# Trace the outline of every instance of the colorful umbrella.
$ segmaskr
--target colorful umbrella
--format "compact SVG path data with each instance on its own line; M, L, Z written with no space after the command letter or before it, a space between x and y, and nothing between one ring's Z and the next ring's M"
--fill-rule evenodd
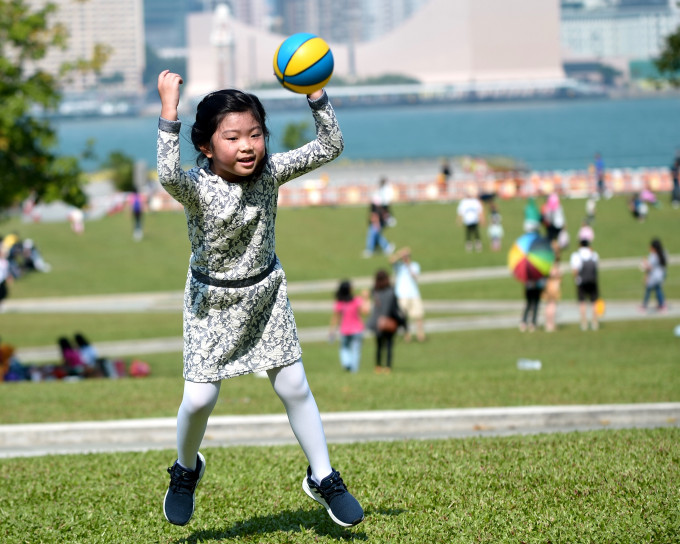
M554 252L548 239L542 237L536 233L531 232L523 235L515 241L508 254L508 264L509 268L516 278L523 282L540 279L549 275L553 263L555 259Z

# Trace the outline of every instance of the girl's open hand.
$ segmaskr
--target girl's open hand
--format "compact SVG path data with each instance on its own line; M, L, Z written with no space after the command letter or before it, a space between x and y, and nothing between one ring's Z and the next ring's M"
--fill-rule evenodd
M165 70L158 75L158 90L162 105L161 116L165 119L173 121L177 119L177 110L179 102L179 86L183 83L183 79L179 74L173 73L168 70Z

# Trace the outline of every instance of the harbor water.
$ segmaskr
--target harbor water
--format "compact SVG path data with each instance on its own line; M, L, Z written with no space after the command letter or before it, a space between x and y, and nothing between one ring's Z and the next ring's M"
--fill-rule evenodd
M591 164L595 153L600 152L609 168L668 167L680 145L680 97L653 97L628 99L595 99L404 106L365 108L338 108L337 113L345 140L345 150L340 161L385 161L433 159L436 163L443 158L466 155L511 157L534 171L559 170L585 170ZM145 161L150 169L155 167L157 116L109 117L54 120L59 139L58 154L80 155L90 140L96 159L81 162L86 170L98 169L112 150L121 151L137 160ZM271 133L269 150L282 151L281 138L287 123L307 122L312 133L312 118L304 106L292 111L270 111L268 123ZM184 123L182 133L182 161L188 165L196 157L188 137L191 116L180 117Z

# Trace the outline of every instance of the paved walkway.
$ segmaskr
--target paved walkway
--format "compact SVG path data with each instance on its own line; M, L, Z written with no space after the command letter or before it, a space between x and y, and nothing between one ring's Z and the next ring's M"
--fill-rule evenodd
M608 429L678 426L680 421L680 403L576 406L539 406L437 410L348 412L321 414L328 442L351 442L509 435ZM91 453L113 451L143 451L153 449L175 449L176 418L159 418L154 419L17 425L0 425L0 458L71 453ZM246 416L214 416L210 419L202 447L252 445L295 444L295 440L285 414Z
M411 411L379 411L323 414L328 441L333 442L458 437L636 427L680 426L680 403L651 404L576 406L540 406L500 408ZM0 457L32 456L54 453L74 453L116 451L140 451L150 449L173 449L175 442L175 418L18 425L0 425ZM20 313L61 312L92 312L94 307L103 312L181 311L182 292L113 295L107 296L7 300L5 311ZM455 317L427 317L426 328L429 334L453 331L516 327L523 301L483 301L426 301L427 316L441 312L461 314ZM295 442L285 415L262 415L258 416L219 416L211 418L204 444L209 447L243 444L282 444ZM182 351L181 337L97 343L99 350L105 357L142 356L149 353ZM423 273L421 283L449 282L507 277L509 272L503 267ZM607 304L605 322L643 318L637 307L638 301L612 301ZM54 360L59 357L55 346L18 349L18 355L22 360L34 362ZM289 283L289 293L297 295L316 292L330 292L337 286L335 281ZM578 310L575 303L563 300L559 307L558 322L563 323L578 323ZM293 304L299 311L331 313L331 301L298 301ZM327 327L301 328L299 332L302 342L327 340ZM602 269L638 267L639 259L612 259L601 262ZM680 301L671 301L667 313L648 312L647 319L672 316L680 318ZM357 278L354 283L359 287L369 286L371 278ZM680 263L680 255L670 258L673 264Z
M182 292L165 292L29 299L10 299L5 302L5 313L93 313L182 311ZM475 301L426 301L425 306L428 317L425 326L426 332L434 333L480 329L515 328L523 305L522 300L512 301L479 300ZM113 357L141 356L151 353L182 351L182 337L176 337L96 343L102 356ZM293 310L331 314L332 301L304 301L298 296L306 293L333 292L337 285L336 279L289 283L288 290L294 297ZM510 277L506 267L487 267L481 268L449 270L423 273L420 279L421 284L442 283ZM637 301L608 301L604 321L612 321L638 319L642 318ZM45 346L19 348L16 353L20 360L34 362L55 361L60 357L56 345ZM578 323L578 309L575 301L562 301L558 307L558 323ZM638 268L640 258L603 259L600 266L604 270L613 269ZM323 341L327 340L327 327L301 328L299 334L303 342ZM667 313L660 314L651 310L645 315L650 319L669 316L680 317L680 301L670 300ZM372 279L368 277L354 278L354 284L359 289L370 286ZM438 313L454 313L462 315L455 317L433 317ZM672 264L680 264L680 256L673 256L669 259Z

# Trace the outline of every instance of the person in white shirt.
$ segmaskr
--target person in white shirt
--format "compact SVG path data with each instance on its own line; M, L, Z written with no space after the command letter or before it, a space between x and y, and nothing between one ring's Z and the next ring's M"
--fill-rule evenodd
M582 239L578 250L572 253L570 260L570 266L577 288L577 298L579 302L579 306L581 329L585 331L588 328L587 309L586 301L590 302L590 311L591 317L590 322L592 330L597 330L599 326L597 313L594 307L596 302L599 298L598 269L599 255L591 249L589 240Z
M2 303L4 299L8 296L8 284L12 281L12 277L10 273L10 267L8 259L6 257L6 251L4 247L0 246L0 313L2 310Z
M405 247L394 254L390 259L392 265L395 273L395 291L399 306L406 315L409 321L415 322L416 326L416 336L419 342L425 341L424 322L424 310L420 292L418 287L417 280L421 270L419 263L412 261L410 248ZM410 342L410 332L407 327L404 339Z
M458 223L465 225L465 247L468 252L472 251L473 247L480 253L482 249L482 243L479 230L479 225L484 223L484 212L482 204L477 195L477 190L473 187L469 187L467 191L467 196L460 201L457 209Z
M391 184L387 178L384 177L380 179L378 188L374 192L371 199L371 203L374 209L380 213L381 217L381 223L388 227L393 227L397 225L397 220L392 214L391 204L394 198L394 190Z

